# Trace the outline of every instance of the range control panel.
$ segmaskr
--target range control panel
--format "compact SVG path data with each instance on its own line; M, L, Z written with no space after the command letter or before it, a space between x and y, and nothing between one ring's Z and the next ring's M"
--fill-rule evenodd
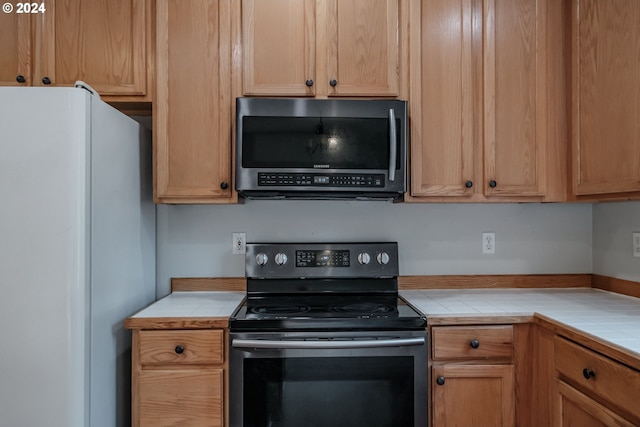
M309 244L287 243L247 243L245 266L246 278L294 278L354 278L397 277L399 273L398 268L398 248L396 242L376 242L372 243L319 243Z
M258 186L305 186L328 187L384 187L385 183L385 178L384 174L350 174L322 173L274 173L258 172Z

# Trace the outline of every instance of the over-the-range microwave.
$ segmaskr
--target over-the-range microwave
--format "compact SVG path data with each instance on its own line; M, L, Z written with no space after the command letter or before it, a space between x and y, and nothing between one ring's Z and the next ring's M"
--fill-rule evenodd
M355 100L276 98L238 98L236 102L236 191L245 198L263 198L399 200L406 190L407 102L398 100Z

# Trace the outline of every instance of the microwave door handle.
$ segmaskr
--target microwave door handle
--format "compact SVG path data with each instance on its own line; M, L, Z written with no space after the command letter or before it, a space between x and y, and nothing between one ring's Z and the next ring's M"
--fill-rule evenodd
M390 154L389 158L389 162L388 181L395 181L395 172L397 153L397 131L396 126L395 113L394 109L389 109L389 119L390 125L389 142Z

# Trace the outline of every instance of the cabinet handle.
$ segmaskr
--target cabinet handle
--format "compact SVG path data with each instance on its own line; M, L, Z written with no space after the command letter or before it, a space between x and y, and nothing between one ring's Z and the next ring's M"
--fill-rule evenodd
M330 79L330 83L329 81L330 86L335 87L337 84L337 80L333 79L331 81Z
M220 185L220 187L221 189L226 190L228 187L228 183L226 182L222 182Z
M497 186L497 182L495 180L491 180L489 183L489 185L491 188L495 188Z
M42 78L42 83L46 85L52 84L51 83L51 81L49 77L46 76Z
M479 342L477 339L475 339L470 342L470 346L475 349L479 348L480 343Z
M305 83L307 87L312 87L314 83L312 79L307 79Z
M592 378L595 378L595 373L594 371L587 368L583 369L583 374L584 378L588 380Z
M465 183L465 187L468 188L472 188L473 186L473 182L471 180L467 180Z
M19 83L25 83L26 81L25 77L23 75L19 75L16 77L16 81Z
M181 345L177 345L175 348L175 353L178 354L182 354L184 351L184 347Z
M443 376L439 376L441 377L438 377L436 381L438 385L444 385L445 383L445 378Z

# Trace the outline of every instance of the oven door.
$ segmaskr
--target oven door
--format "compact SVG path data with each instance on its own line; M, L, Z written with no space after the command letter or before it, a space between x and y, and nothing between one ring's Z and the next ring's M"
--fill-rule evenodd
M387 331L383 332L263 333L231 333L230 382L230 427L296 427L305 426L328 427L351 426L386 427L405 427L426 426L428 413L427 348L427 334L422 331Z

